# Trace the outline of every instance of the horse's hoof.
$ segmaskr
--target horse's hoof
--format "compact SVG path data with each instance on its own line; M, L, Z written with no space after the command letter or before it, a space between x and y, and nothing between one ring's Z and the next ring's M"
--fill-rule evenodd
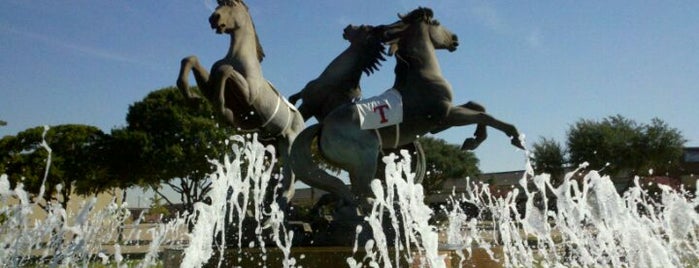
M511 140L511 144L519 148L519 149L526 150L522 143L522 141L518 138L520 137L512 137Z
M461 150L468 151L476 149L479 146L480 142L479 142L474 138L467 138L464 142L461 147Z

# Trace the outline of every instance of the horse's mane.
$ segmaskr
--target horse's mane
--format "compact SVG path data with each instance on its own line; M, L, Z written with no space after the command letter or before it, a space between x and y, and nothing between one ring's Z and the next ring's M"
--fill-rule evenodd
M384 43L388 44L389 48L388 55L395 55L399 47L398 48L398 43L407 28L408 29L411 24L416 23L422 22L430 24L438 24L439 22L433 19L434 12L430 8L424 7L420 7L404 15L398 14L399 21L387 26L386 34L385 32L384 37Z
M416 9L405 15L398 15L402 22L410 24L411 23L422 21L425 22L431 22L433 17L433 12L430 8L424 7L420 7Z
M248 7L243 0L219 0L217 1L219 6L225 5L230 6L236 6L240 3L245 9L248 13L248 16L250 19L254 34L255 34L255 42L256 42L258 61L262 62L265 56L264 50L263 49L259 40L259 37L255 28L255 26L254 21L253 21L251 16L249 16L249 9Z
M369 75L378 70L381 65L380 61L384 61L386 60L384 56L386 53L385 48L383 44L382 36L384 32L385 26L375 26L372 32L365 48L365 56L367 57L364 65L361 67L362 71Z

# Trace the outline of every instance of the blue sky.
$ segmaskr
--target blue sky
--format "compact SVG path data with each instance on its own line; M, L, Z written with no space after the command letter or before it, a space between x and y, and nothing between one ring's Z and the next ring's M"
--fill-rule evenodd
M395 21L397 12L404 13L420 6L431 7L440 21L459 36L460 48L452 53L441 50L438 54L444 75L453 85L455 105L474 100L486 106L492 115L514 124L526 135L529 143L548 136L563 142L570 125L580 119L600 119L617 113L644 124L656 116L682 131L690 146L699 146L699 89L699 1L479 1L465 0L425 1L386 1L364 0L347 1L249 0L249 5L267 56L262 64L264 75L278 87L284 96L290 96L319 74L334 57L348 46L340 35L347 24L381 24ZM226 53L229 37L214 34L207 22L215 1L86 1L34 1L0 0L0 119L9 122L0 128L0 137L14 134L30 127L71 123L97 126L106 132L124 126L128 107L154 90L174 85L181 58L196 54L204 65L209 66ZM489 139L475 151L485 172L509 171L525 168L525 154L511 146L503 134L491 129ZM380 72L362 79L365 97L375 95L392 86L394 59L388 59ZM436 136L458 145L475 130L470 126L451 129Z

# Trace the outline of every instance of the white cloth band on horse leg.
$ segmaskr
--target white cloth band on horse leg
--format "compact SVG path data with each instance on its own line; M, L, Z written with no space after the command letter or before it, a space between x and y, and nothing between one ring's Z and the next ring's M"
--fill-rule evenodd
M397 124L395 125L396 129L396 133L395 142L393 148L397 148L399 143L400 133L400 124Z
M396 133L395 140L393 148L397 148L399 144L400 134L400 129L399 125L401 124L394 125L396 130L395 133ZM380 134L379 129L374 129L376 135L380 146L383 147L383 141Z
M378 130L379 129L374 129L376 135L379 143L380 148L384 147L383 146L383 142L380 134Z
M275 108L273 114L269 117L267 121L262 124L261 127L264 127L272 121L277 113L279 109L280 103L280 98L277 98L277 100Z
M292 122L293 110L289 109L288 117L287 115L287 120L285 124L283 129L282 129L281 133L283 133L287 130L290 125L291 120Z

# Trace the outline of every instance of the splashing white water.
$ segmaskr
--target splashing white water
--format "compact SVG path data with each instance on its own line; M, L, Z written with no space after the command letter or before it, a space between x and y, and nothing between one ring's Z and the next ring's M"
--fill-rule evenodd
M488 212L489 216L471 220L467 224L449 223L449 243L473 244L477 247L490 248L501 247L503 254L500 260L505 267L557 266L592 267L600 266L623 267L683 267L699 261L697 232L699 228L699 219L695 210L699 203L686 197L686 193L677 191L662 185L660 202L655 201L641 188L636 177L635 185L622 195L618 194L610 178L591 170L584 176L574 180L575 172L568 173L561 185L557 187L551 186L549 174L539 175L527 178L531 183L529 187L523 187L526 198L523 216L518 211L516 202L517 190L502 198L493 197L485 187L467 182L472 188L457 202L467 202L478 207L481 213ZM451 217L464 220L467 216L458 209L449 211ZM495 239L490 241L483 239L483 229L492 229ZM556 210L548 210L549 203L555 204ZM477 230L474 225L486 223ZM553 194L548 196L540 194L547 191ZM534 205L538 197L541 205Z
M44 199L45 185L51 162L51 149L45 141L40 144L48 153L46 170L38 195L33 195L25 191L22 183L17 183L15 189L10 189L10 183L7 174L0 175L0 221L0 263L5 267L17 267L32 263L45 264L51 267L64 266L69 266L73 264L94 262L98 259L102 262L108 262L110 257L105 252L109 249L116 249L112 257L119 268L122 260L119 250L119 237L127 215L126 204L119 205L115 201L98 211L95 210L96 197L92 197L85 200L81 206L76 210L77 214L70 213L58 202ZM55 190L59 193L64 190L59 184ZM44 136L49 129L45 127ZM45 213L45 216L35 215Z
M406 263L422 267L444 267L446 259L439 255L439 247L453 249L462 266L471 261L477 248L505 267L595 267L600 266L623 267L679 267L696 265L699 261L699 217L696 211L699 202L684 192L660 185L658 197L650 196L635 179L635 185L623 194L618 194L610 179L592 170L580 176L580 170L568 173L560 185L553 186L548 175L525 174L518 187L502 198L492 195L488 186L465 180L466 190L447 198L452 205L443 209L449 220L441 229L427 222L436 213L424 204L424 188L413 183L409 155L403 154L400 162L393 156L386 157L386 182L374 181L371 186L376 198L370 215L366 216L367 227L357 227L357 232L372 232L374 237L363 245L355 243L353 253L362 247L368 254L362 259L347 258L348 266L402 267ZM272 242L284 255L280 260L263 260L259 266L296 267L299 260L293 258L291 242L295 234L283 227L284 215L276 204L265 208L266 192L273 175L274 148L255 142L255 136L237 137L231 139L231 155L221 163L215 162L216 170L210 177L212 186L208 202L195 204L195 215L183 215L167 223L157 224L144 232L152 238L145 255L136 261L138 267L149 267L161 262L157 257L164 245L174 244L185 234L188 238L181 267L201 267L219 253L218 266L222 266L224 245L235 244L235 251L247 247L260 248L264 255L268 246L262 236L264 219L268 220L274 235ZM102 209L96 209L94 199L88 199L74 215L57 203L48 203L47 216L35 221L31 219L36 202L20 183L12 190L7 175L1 174L0 179L0 260L3 267L14 267L37 263L52 266L85 266L94 262L127 267L124 249L143 235L142 231L120 232L125 225L126 204L113 203ZM247 233L242 215L254 218L256 224L252 231L257 238L248 245L242 245L242 237ZM479 209L478 216L468 214L459 204L467 203ZM384 228L389 225L399 236L387 235ZM227 233L235 234L236 241L226 241ZM442 241L437 237L440 232L446 235Z
M377 180L372 181L371 188L375 198L371 213L364 219L369 223L374 238L365 244L367 255L364 260L358 261L353 258L347 260L350 267L356 267L364 261L368 261L371 267L401 267L401 263L419 263L421 267L445 267L444 257L438 255L438 234L436 228L428 223L434 212L424 202L424 192L422 186L414 183L415 174L411 173L410 156L407 151L401 151L402 160L396 162L398 157L392 154L382 159L386 165L384 187L381 181ZM385 220L389 221L392 228L397 234L392 241L388 241L384 232ZM389 253L388 243L393 245L393 253ZM387 214L388 218L383 217Z
M214 252L213 244L218 249L219 255L218 267L222 265L226 244L226 232L233 231L237 233L237 248L241 250L243 235L251 230L245 230L244 220L251 217L257 224L254 231L257 237L257 244L264 254L266 250L265 241L262 235L264 218L269 219L274 235L274 240L279 249L284 253L284 267L290 267L294 265L295 261L290 255L293 232L287 233L283 226L284 216L277 204L272 204L269 212L264 210L267 190L272 174L275 158L275 149L271 146L265 146L256 141L258 136L254 134L245 138L234 136L232 145L233 159L226 156L223 163L212 162L216 167L216 171L211 175L212 189L209 193L210 204L196 203L194 216L195 223L190 238L190 244L185 250L181 267L200 267L208 262ZM226 230L230 223L225 219L238 219L232 230Z

